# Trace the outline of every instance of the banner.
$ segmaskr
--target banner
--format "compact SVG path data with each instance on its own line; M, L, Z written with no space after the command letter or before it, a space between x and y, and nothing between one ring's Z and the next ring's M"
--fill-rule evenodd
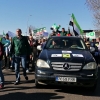
M46 32L46 27L44 27L37 29L33 30L33 34L38 35L40 35L44 33L42 32Z
M43 35L44 37L48 37L49 33L48 32L44 32Z
M95 39L96 38L95 33L96 32L88 32L90 33L86 33L86 38Z
M15 37L16 35L16 34L10 31L8 31L9 37Z

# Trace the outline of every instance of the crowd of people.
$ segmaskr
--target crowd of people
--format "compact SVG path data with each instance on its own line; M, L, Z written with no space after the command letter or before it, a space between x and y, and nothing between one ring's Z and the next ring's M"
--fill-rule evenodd
M95 39L92 39L91 42L89 38L84 38L84 40L89 50L90 50L92 46L94 48L94 51L91 52L91 53L95 59L97 64L97 66L100 62L100 37L99 37Z
M29 72L29 65L31 61L32 65L31 69L34 70L34 67L36 59L40 52L41 51L37 51L37 46L39 45L43 46L45 44L46 40L46 38L38 39L40 40L35 40L31 34L29 35L31 36L26 37L28 36L22 36L22 32L21 29L17 29L16 32L16 37L12 38L8 36L10 35L8 33L4 36L6 37L3 37L0 43L0 88L3 88L4 86L4 77L2 71L2 69L9 69L13 71L15 71L16 76L16 80L14 84L17 85L20 83L20 75L19 70L20 72L20 66L24 67L23 68L23 74L26 80L28 80L27 72ZM3 63L2 65L2 61L3 59Z
M56 30L52 28L51 30L52 30L51 36L72 36L72 33L71 35L70 30L66 31L65 28L62 28L62 31L57 30L59 29Z
M30 33L30 36L26 37L28 36L22 36L22 32L21 29L17 29L16 32L16 37L12 38L8 36L10 35L7 33L3 38L0 43L0 88L1 90L4 86L4 77L2 71L2 69L9 69L15 71L16 79L15 83L13 84L18 85L20 82L20 66L24 67L23 68L23 74L25 78L25 80L28 80L27 72L31 71L29 69L29 65L31 61L32 65L31 69L34 70L35 66L35 62L38 56L41 51L38 51L37 48L38 45L41 45L42 49L43 48L47 40L48 39L44 38L38 40L34 39L32 35ZM95 49L94 53L93 51L92 53L94 57L96 60L96 61L98 65L98 61L100 54L100 44L97 47L95 44L96 41L94 39L91 43L89 40L89 39L84 38L84 40L88 48L90 49L90 47L94 47ZM73 36L69 33L66 33L65 29L63 28L62 27L62 31L57 33L58 32L52 31L54 32L50 35L53 36ZM4 61L4 62L2 65L2 61ZM100 38L99 37L99 41L100 43Z

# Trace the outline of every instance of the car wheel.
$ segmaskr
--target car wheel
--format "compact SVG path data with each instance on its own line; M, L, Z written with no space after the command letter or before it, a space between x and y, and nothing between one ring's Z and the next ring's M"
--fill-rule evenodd
M96 82L93 86L88 88L89 91L94 92L95 92L95 91L97 87L97 83Z

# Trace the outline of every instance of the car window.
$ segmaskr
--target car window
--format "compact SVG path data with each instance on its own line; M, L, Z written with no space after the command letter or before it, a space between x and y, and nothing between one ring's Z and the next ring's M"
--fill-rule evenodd
M85 44L83 40L82 39L72 38L50 38L47 42L45 46L45 48L50 49L65 49L63 48L68 49L87 49Z

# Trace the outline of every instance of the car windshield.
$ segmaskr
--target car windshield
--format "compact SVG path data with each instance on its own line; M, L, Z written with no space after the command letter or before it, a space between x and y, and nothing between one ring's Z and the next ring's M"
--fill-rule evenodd
M47 42L45 46L46 49L78 49L83 50L87 49L87 48L83 40L80 38L76 39L78 38L50 38Z

